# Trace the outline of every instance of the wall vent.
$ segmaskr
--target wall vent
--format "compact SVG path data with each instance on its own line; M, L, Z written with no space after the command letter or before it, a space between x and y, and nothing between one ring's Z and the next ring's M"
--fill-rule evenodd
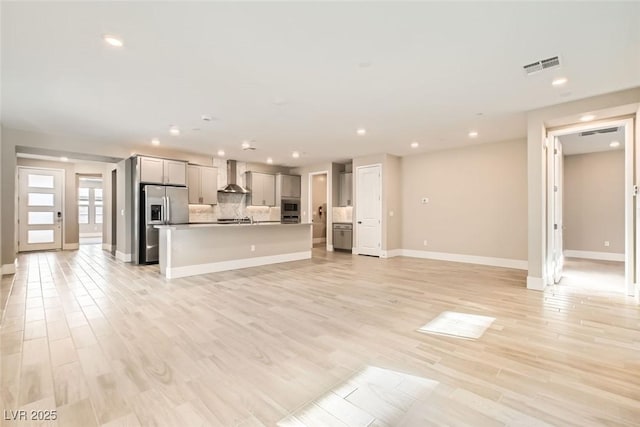
M545 70L559 67L560 65L559 57L555 56L550 58L538 60L538 61L525 65L523 68L526 74L529 75Z
M589 136L597 134L601 134L612 133L617 132L619 128L617 127L613 127L611 128L598 129L596 130L582 132L578 134L582 137Z

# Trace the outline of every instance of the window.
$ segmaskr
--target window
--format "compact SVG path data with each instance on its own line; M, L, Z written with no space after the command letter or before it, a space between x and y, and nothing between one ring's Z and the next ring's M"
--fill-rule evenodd
M98 224L102 224L103 222L103 207L101 206L95 206L95 223Z
M78 208L78 220L79 224L89 224L89 206L87 205L79 205Z

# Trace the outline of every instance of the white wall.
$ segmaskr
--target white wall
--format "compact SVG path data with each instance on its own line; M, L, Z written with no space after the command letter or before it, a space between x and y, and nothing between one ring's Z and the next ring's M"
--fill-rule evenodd
M484 144L462 148L404 157L402 161L402 218L403 222L402 245L404 249L517 260L527 262L527 207L526 140L512 141ZM421 204L424 197L429 199L428 204Z
M564 250L625 254L625 195L624 191L625 177L625 150L613 150L613 151L564 156L563 205ZM610 246L604 246L605 241L609 242Z

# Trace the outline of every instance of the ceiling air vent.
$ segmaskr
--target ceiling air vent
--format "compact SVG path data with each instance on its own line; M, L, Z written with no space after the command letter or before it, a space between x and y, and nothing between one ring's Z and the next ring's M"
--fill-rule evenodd
M583 132L579 133L581 137L594 135L596 134L600 134L613 133L618 131L618 127L614 127L610 128L600 129L596 130Z
M543 70L555 68L560 66L559 56L549 58L540 60L524 66L523 68L526 74L529 75L536 73Z

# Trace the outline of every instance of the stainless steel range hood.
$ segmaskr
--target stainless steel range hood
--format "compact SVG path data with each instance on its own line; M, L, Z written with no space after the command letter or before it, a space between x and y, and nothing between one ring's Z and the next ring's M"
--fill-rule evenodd
M222 188L218 190L218 192L225 193L231 193L248 194L249 191L236 183L236 160L227 160L227 185Z

